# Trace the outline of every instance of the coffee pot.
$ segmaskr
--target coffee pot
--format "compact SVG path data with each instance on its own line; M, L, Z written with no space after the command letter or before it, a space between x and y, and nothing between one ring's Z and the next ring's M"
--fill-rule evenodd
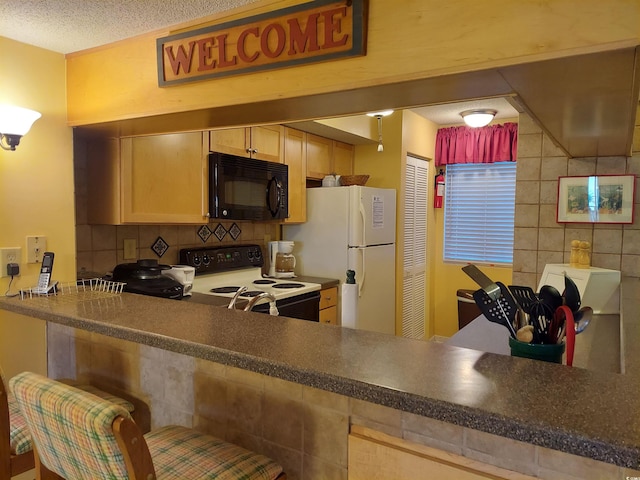
M268 276L275 278L291 278L296 276L294 270L296 263L296 258L292 253L294 245L294 241L273 241L269 243L269 269Z

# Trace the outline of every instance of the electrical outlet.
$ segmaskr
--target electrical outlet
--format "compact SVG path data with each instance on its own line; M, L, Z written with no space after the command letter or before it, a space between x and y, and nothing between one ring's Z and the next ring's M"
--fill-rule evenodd
M18 247L14 247L12 248L0 248L0 277L7 277L7 264L12 263L20 264L21 260L21 249Z
M42 261L44 252L47 251L47 236L26 236L27 252L27 263L41 263Z

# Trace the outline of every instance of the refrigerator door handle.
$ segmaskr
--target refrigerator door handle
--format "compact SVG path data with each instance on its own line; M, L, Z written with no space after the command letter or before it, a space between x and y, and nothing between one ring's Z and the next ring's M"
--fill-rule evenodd
M363 248L359 248L358 250L360 254L361 258L361 270L360 268L361 273L360 278L357 282L358 286L358 295L360 298L362 294L361 292L364 285L366 276L365 265L366 264L365 259L365 249Z
M366 214L364 206L361 200L358 203L361 222L361 226L360 231L361 238L359 239L360 245L366 245L367 243L365 238L366 226Z

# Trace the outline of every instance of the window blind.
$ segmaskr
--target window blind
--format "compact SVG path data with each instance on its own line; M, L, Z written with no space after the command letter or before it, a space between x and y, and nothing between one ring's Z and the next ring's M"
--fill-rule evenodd
M490 164L456 164L447 166L444 213L444 261L489 263L494 264L512 264L513 255L516 169L516 162L499 162Z

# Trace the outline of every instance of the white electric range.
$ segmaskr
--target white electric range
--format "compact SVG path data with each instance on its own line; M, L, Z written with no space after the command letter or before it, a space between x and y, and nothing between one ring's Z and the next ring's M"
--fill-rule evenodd
M228 298L230 301L241 287L247 288L238 298L247 300L264 292L270 293L275 297L279 315L314 321L319 321L320 284L301 282L293 278L280 279L262 277L262 268L264 259L259 245L239 245L235 246L205 247L180 250L180 263L196 268L191 292ZM252 311L269 313L269 300L259 300Z

